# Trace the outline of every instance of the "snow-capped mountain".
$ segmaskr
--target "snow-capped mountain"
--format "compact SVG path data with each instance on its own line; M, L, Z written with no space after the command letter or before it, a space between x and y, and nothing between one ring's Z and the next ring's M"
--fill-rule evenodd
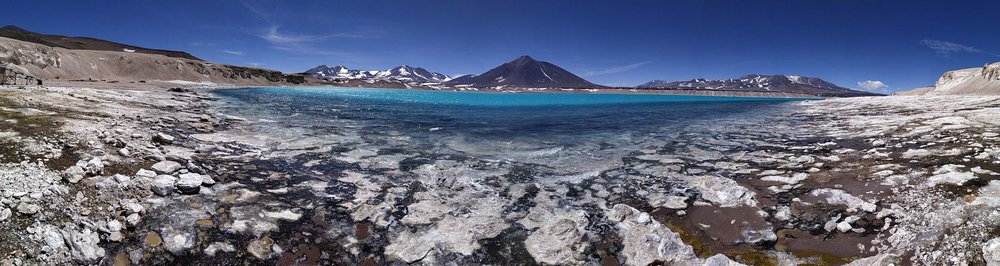
M566 70L548 62L538 61L528 56L522 56L477 76L466 75L445 83L454 86L465 86L481 88L492 87L540 88L603 88L603 86L594 84L577 76Z
M637 86L638 88L657 89L706 90L733 91L764 91L809 94L809 95L843 97L879 95L877 94L845 88L818 78L792 75L766 75L752 74L735 79L717 80L695 79L688 81L675 81L671 82L660 80L653 81Z
M423 68L404 65L382 71L361 70L351 69L344 66L338 66L330 67L326 65L322 65L306 71L305 73L309 74L317 78L327 80L371 80L398 81L406 83L441 83L452 79L448 75L429 71Z

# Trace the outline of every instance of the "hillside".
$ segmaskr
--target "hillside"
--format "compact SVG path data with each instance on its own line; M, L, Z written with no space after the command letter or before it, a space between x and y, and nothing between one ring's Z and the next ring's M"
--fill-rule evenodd
M10 63L13 68L32 76L46 80L102 80L123 82L156 80L167 81L175 80L197 82L209 82L219 84L246 85L273 85L304 82L303 77L298 75L287 75L277 71L257 68L211 63L199 60L170 57L160 54L149 54L117 51L75 50L0 37L0 61Z
M47 46L63 48L73 50L85 50L112 51L123 52L128 51L133 53L156 54L179 58L201 61L203 60L185 52L146 48L93 38L87 37L71 37L59 35L50 35L37 33L25 30L15 26L9 25L0 28L0 37L4 37Z
M981 67L956 70L945 72L937 81L933 87L929 88L920 88L906 92L901 92L896 94L903 95L1000 95L1000 62L988 64Z

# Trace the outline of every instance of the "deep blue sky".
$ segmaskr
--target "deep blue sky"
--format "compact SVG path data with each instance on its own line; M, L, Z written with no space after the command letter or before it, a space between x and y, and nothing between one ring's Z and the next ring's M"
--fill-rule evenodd
M404 63L451 75L483 72L523 54L556 64L594 82L607 85L635 85L655 79L674 80L732 78L751 73L817 76L847 87L860 88L859 82L869 80L885 82L888 91L931 85L943 71L976 66L1000 60L1000 30L997 23L1000 1L880 1L858 0L814 1L723 1L702 0L682 1L503 1L481 0L453 1L333 1L325 0L303 1L254 0L74 1L4 1L0 24L11 24L42 33L97 37L140 46L187 51L206 60L243 65L255 65L290 72L300 72L320 64L345 65L352 68L384 69Z

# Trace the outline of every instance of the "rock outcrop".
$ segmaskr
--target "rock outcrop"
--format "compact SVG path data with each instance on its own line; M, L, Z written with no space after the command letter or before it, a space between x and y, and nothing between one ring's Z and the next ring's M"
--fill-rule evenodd
M896 93L896 95L996 95L1000 94L1000 62L983 65L982 67L962 69L945 72L938 80L934 86L914 89L914 90Z

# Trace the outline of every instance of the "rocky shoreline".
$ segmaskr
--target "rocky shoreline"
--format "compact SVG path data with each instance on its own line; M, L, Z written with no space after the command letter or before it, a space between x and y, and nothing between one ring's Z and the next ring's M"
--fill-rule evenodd
M338 136L330 142L297 141L260 133L252 120L227 114L220 100L203 89L39 87L21 88L0 87L0 260L2 265L71 264L277 264L281 265L442 263L477 264L565 264L642 265L655 262L689 265L790 264L980 264L1000 261L1000 221L1000 151L996 117L1000 117L1000 97L889 97L836 99L800 103L796 112L765 127L740 121L713 124L707 134L681 133L673 138L650 137L643 148L574 173L517 162L491 160L466 151L465 156L397 151L408 144L406 137L387 132L382 136Z

